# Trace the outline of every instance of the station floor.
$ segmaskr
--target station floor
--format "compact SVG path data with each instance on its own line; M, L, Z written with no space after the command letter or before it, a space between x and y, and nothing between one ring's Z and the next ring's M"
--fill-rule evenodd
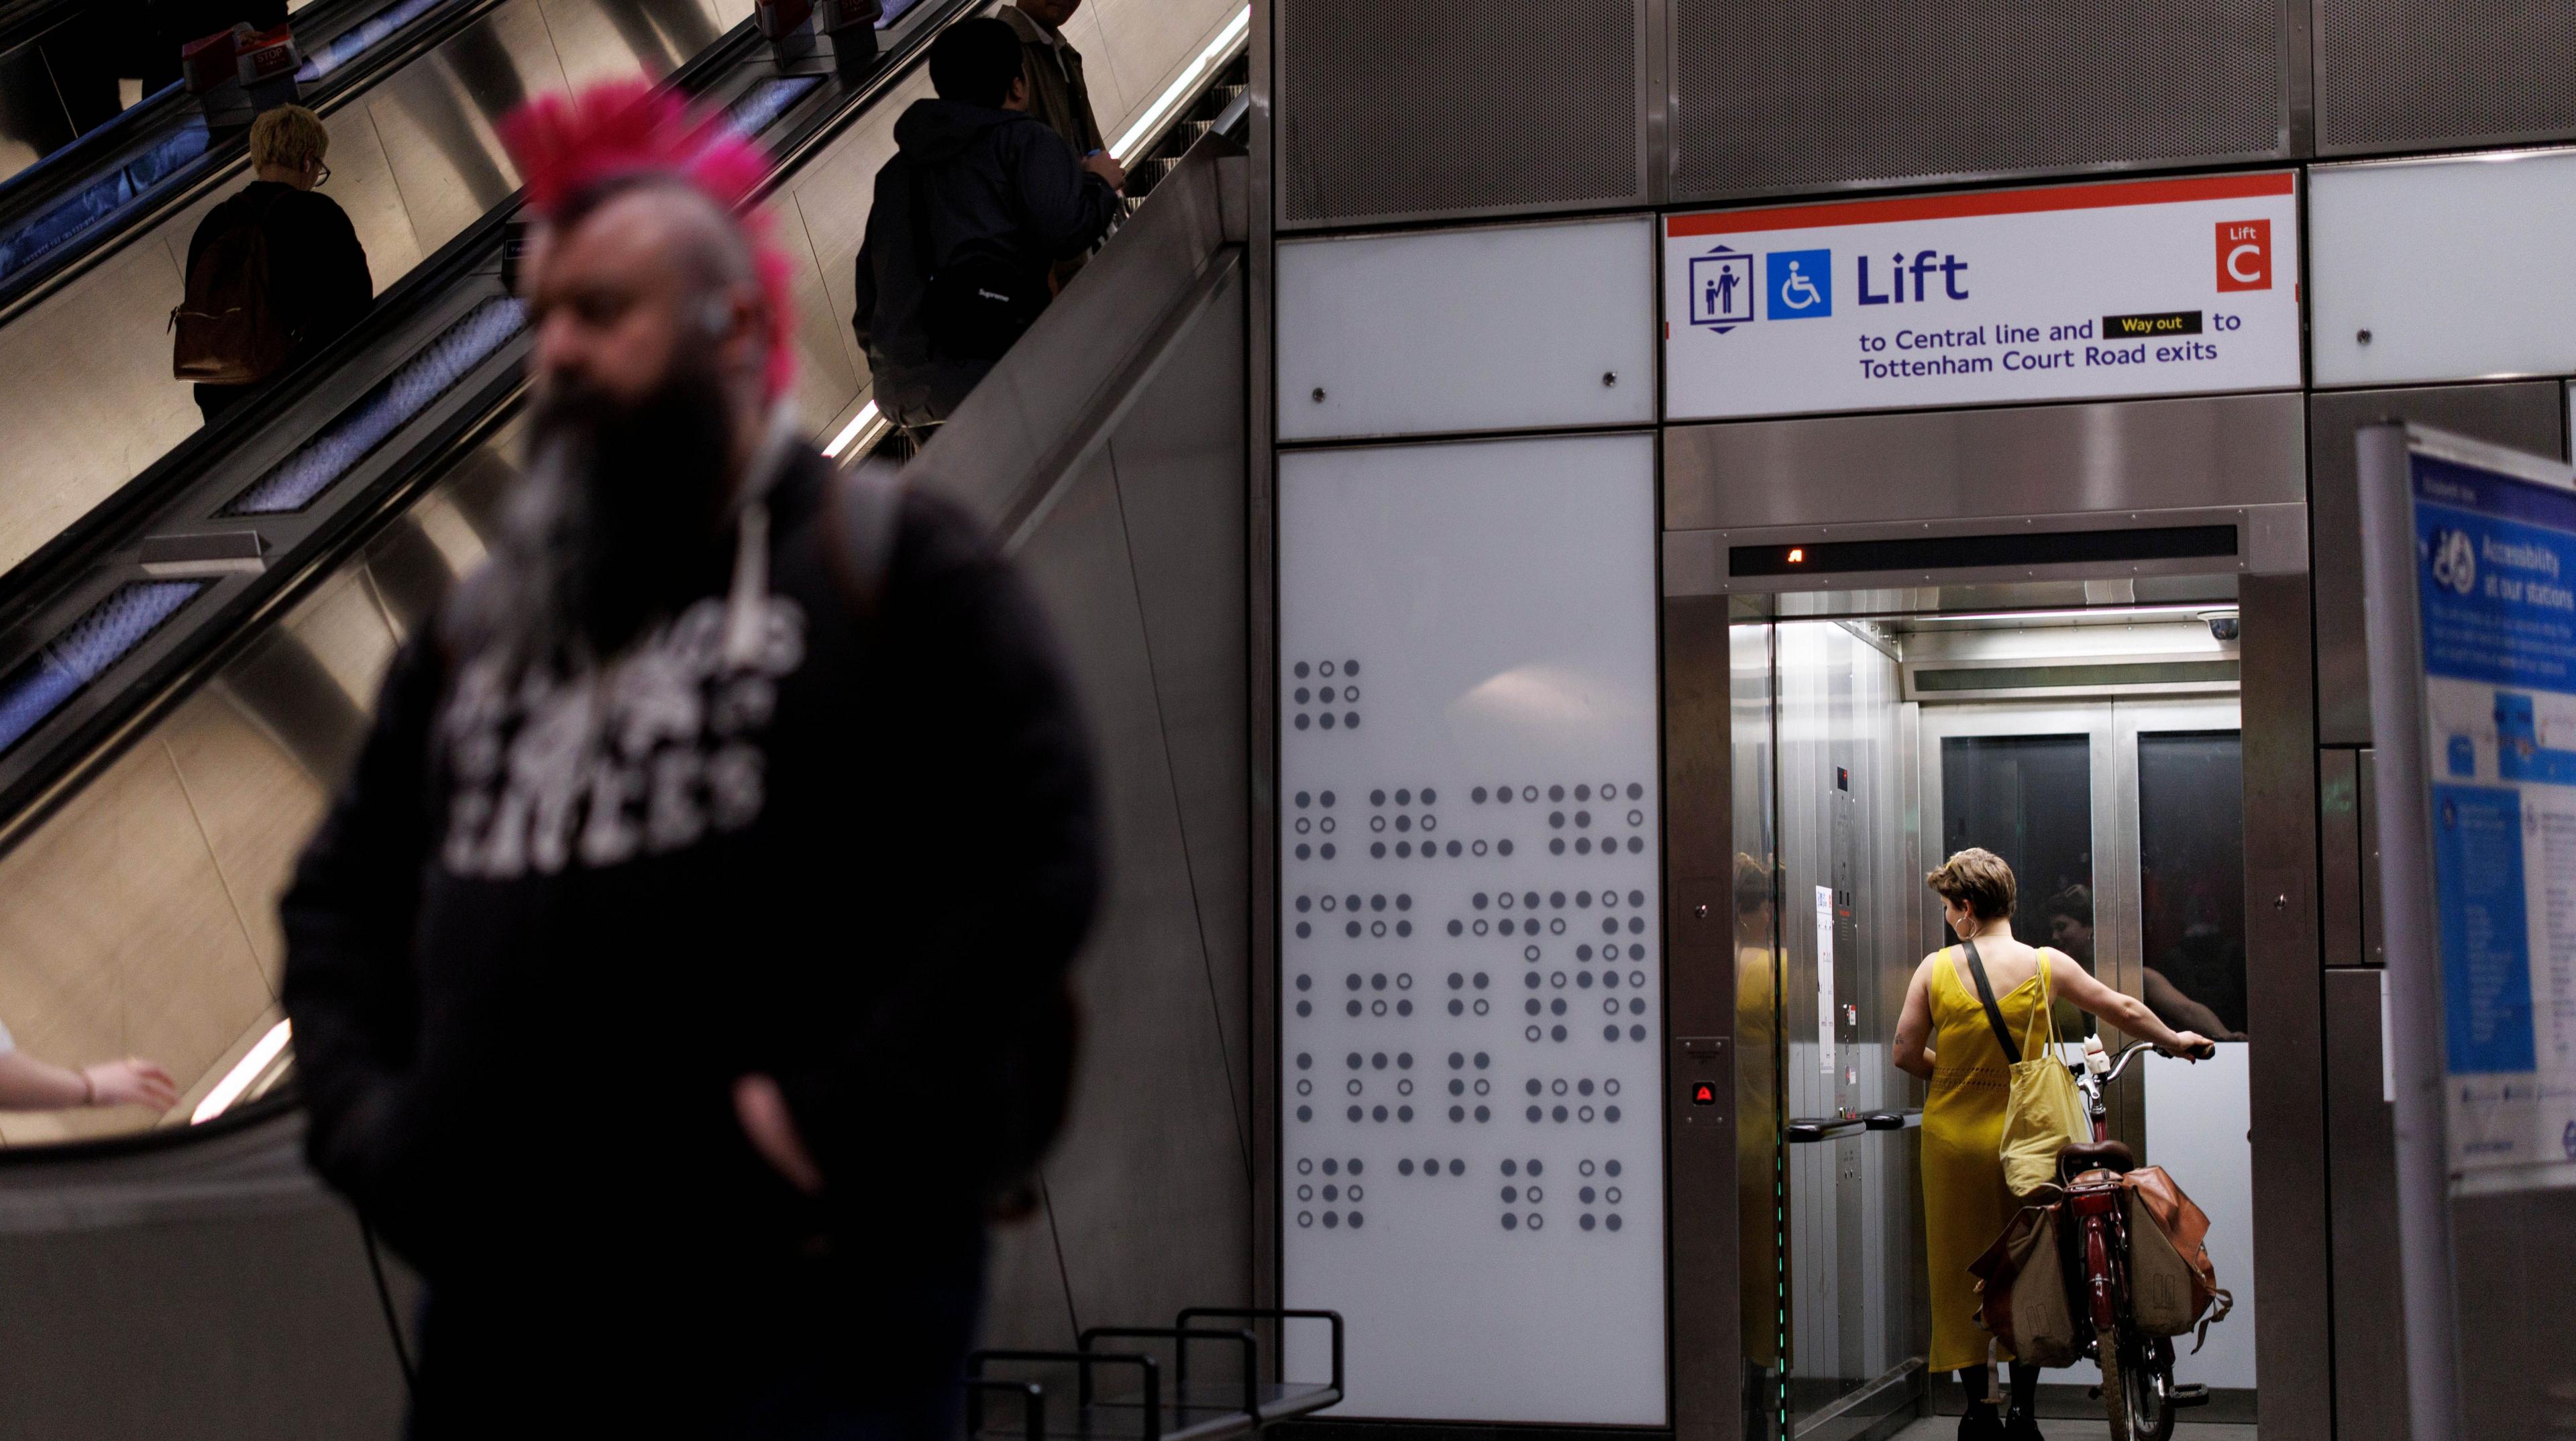
M2250 1424L2176 1424L2172 1441L2257 1441L2257 1426ZM2109 1434L2107 1421L2042 1418L2041 1429L2047 1441L2107 1441ZM1945 1416L1922 1419L1896 1434L1892 1441L1950 1441L1957 1436L1958 1418Z

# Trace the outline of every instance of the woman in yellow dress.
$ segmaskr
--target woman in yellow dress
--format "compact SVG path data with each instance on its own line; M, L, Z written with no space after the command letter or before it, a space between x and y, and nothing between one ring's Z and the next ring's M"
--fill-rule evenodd
M2007 863L1989 851L1972 847L1955 853L1925 881L1944 901L1946 921L1965 945L1945 948L1923 959L1911 981L1894 1043L1897 1066L1931 1083L1923 1111L1922 1157L1933 1332L1929 1369L1958 1371L1969 1402L1958 1432L1963 1441L2040 1441L2031 1407L2040 1368L2012 1362L2010 1420L2000 1417L1987 1379L1990 1336L1977 1323L1976 1295L1968 1266L1989 1247L2021 1204L2008 1190L1999 1151L2010 1082L2009 1063L1982 1005L1967 961L1966 947L1973 944L2007 1028L2016 1038L2028 1033L2038 1009L2060 996L2120 1030L2185 1056L2206 1044L2198 1034L2171 1031L2141 1002L2111 989L2068 957L2020 943L2011 933L2016 881ZM1994 1341L1998 1358L2011 1358L2010 1349Z

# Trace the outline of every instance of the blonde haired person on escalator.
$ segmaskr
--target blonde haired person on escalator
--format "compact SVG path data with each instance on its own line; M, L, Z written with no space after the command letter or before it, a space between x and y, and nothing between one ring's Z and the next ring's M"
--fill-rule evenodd
M157 1063L134 1056L72 1069L41 1061L20 1052L5 1027L0 1027L0 1111L60 1110L96 1106L137 1105L164 1112L177 1102L178 1092L171 1075Z
M1962 943L1924 957L1910 983L1895 1040L1896 1065L1930 1084L1922 1116L1922 1165L1933 1334L1928 1369L1957 1371L1969 1401L1958 1433L1964 1441L2039 1441L2032 1407L2040 1368L2012 1361L2010 1419L1999 1416L1989 1387L1989 1344L2005 1359L2011 1353L1980 1329L1969 1265L1992 1243L2020 1204L2007 1185L1999 1152L2011 1079L2010 1064L1980 997L1980 970L2007 1032L2026 1035L2038 1011L2059 996L2124 1032L2185 1056L2206 1044L2203 1036L2166 1027L2144 1003L2109 988L2065 954L2023 944L2011 932L2017 885L2009 865L1988 850L1961 849L1925 878Z
M364 249L346 212L318 188L328 184L330 132L317 114L301 106L285 104L262 113L251 127L247 143L254 177L247 186L208 212L192 235L183 274L189 288L182 309L217 306L258 293L265 318L256 366L250 356L233 357L252 378L236 383L197 383L193 396L209 423L358 324L372 306L374 289ZM254 230L262 242L256 263L244 241ZM252 344L247 334L235 343Z

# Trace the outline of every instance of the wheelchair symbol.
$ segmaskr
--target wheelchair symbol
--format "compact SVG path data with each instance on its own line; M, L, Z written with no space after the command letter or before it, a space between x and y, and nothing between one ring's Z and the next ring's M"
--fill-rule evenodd
M2465 596L2474 589L2476 576L2476 548L2470 536L2458 530L2437 530L2432 538L2433 561L2432 572L2437 583Z
M1765 258L1765 277L1769 319L1778 320L1817 318L1832 315L1832 253L1828 248L1768 253Z
M1788 268L1788 276L1781 289L1783 308L1803 311L1823 302L1823 297L1809 277L1803 273L1800 262L1790 261Z

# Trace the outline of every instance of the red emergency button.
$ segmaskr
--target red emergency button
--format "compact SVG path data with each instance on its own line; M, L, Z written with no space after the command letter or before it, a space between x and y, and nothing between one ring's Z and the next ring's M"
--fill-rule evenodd
M1691 1103L1696 1106L1711 1106L1715 1104L1716 1098L1713 1083L1705 1081L1694 1083L1691 1093Z

